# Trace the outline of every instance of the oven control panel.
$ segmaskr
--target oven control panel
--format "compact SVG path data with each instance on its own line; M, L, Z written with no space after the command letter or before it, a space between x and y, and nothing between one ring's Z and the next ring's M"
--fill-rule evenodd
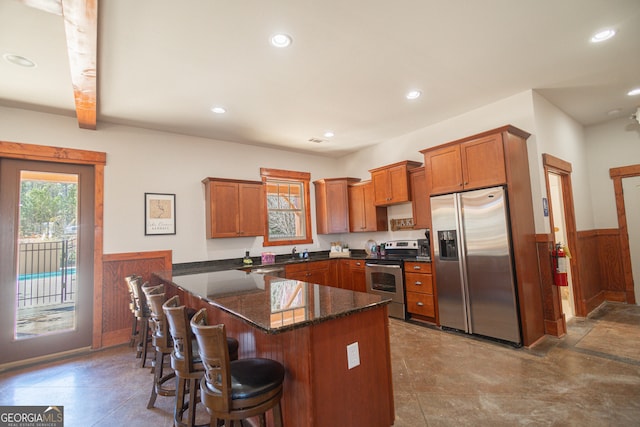
M418 245L418 240L397 240L393 241L389 241L385 243L385 249L387 250L392 249L390 250L399 249L416 249L417 251Z

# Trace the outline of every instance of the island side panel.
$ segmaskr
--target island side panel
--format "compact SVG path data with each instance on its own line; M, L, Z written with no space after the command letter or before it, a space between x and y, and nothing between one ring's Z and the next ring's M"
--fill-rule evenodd
M318 324L312 327L311 347L312 389L315 397L313 410L314 426L352 426L387 427L392 425L395 419L389 340L389 323L386 305L373 309L364 311ZM348 370L347 345L358 342L360 365Z

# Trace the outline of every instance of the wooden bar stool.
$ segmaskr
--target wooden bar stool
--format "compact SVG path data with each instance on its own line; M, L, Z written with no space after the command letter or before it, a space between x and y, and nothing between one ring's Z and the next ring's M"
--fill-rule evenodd
M259 358L250 358L230 361L226 347L226 330L224 325L207 325L206 310L202 309L193 316L190 325L198 343L200 357L206 373L200 382L201 401L211 416L211 426L219 425L220 420L230 421L232 427L235 422L259 415L261 427L266 425L266 412L271 409L276 427L282 427L281 400L285 370L283 365L274 360Z
M130 348L134 346L137 340L138 328L138 319L135 312L136 310L136 305L134 299L132 285L132 281L137 280L142 280L142 277L134 274L129 276L125 277L125 280L129 294L129 309L132 314L132 318L131 335L129 344Z
M173 343L170 336L167 321L162 306L166 299L163 285L154 287L142 287L151 313L149 324L152 331L152 343L155 349L155 354L153 366L153 370L154 376L150 398L147 405L148 410L154 406L157 396L175 396L175 383L172 388L168 383L175 378L175 372L164 373L165 365L165 356L169 357L173 349Z
M143 285L141 276L138 276L130 281L130 286L133 297L134 310L133 312L139 326L136 336L137 337L136 342L137 347L136 358L141 358L141 367L145 367L147 355L148 344L150 340L149 333L149 325L150 311L143 293L142 288Z
M198 401L198 384L205 371L198 353L197 343L193 338L193 334L189 325L190 315L189 310L181 304L178 296L174 296L166 301L163 305L163 310L166 317L173 343L173 350L171 354L171 365L177 376L176 395L176 401L174 411L174 425L179 426L194 426L196 414L195 408ZM228 356L237 359L238 351L238 341L229 337L226 348ZM186 422L182 421L185 412L187 412ZM188 402L185 403L185 399L188 394Z

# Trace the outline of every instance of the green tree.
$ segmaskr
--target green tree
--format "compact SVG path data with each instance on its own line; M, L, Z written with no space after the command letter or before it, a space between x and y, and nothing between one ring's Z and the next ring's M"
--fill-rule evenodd
M44 234L58 237L63 234L65 226L75 224L77 209L77 184L73 183L30 181L22 181L20 204L20 236L24 237Z

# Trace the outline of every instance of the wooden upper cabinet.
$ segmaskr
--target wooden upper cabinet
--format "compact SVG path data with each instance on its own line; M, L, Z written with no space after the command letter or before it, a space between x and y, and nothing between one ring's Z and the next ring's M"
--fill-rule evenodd
M506 184L505 160L503 142L501 133L487 135L483 135L477 138L460 142L456 142L421 151L425 157L425 166L427 185L430 195L441 194Z
M414 229L425 229L430 227L430 212L429 199L426 180L426 175L424 166L419 168L415 168L410 171L410 180L412 196L412 208L414 224Z
M374 194L373 183L370 181L366 181L355 184L349 185L348 189L349 209L349 231L354 232L388 231L387 211L386 207L376 206L374 202Z
M348 188L349 184L359 182L359 178L328 178L314 181L316 205L316 216L317 234L345 233L349 232L349 211Z
M410 185L408 172L412 169L421 166L421 162L408 161L404 161L370 170L374 191L374 203L378 206L387 206L400 203L405 203L411 201Z
M500 133L473 140L460 144L461 152L463 179L463 186L467 189L472 189L504 184L506 183L505 159L502 137Z
M202 181L205 185L206 213L206 230L207 238L219 238L238 237L259 236L264 234L264 188L262 182L225 179L221 178L206 178Z
M431 195L455 192L463 190L461 154L459 146L446 146L446 147L430 150L424 152L426 177L427 186Z

